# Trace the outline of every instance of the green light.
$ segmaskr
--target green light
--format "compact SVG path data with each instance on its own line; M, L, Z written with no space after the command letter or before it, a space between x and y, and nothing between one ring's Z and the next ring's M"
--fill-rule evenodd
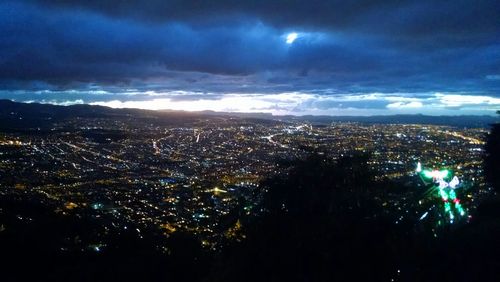
M443 189L439 189L439 193L441 197L444 201L447 201L448 199L448 195L446 193Z
M450 212L451 211L451 207L449 202L447 202L444 204L445 210L445 212Z
M454 190L451 190L449 194L451 200L455 200L456 198L456 194Z
M433 176L433 175L432 171L427 170L423 170L423 171L422 173L424 177L428 178L432 178Z
M431 170L433 171L428 170L424 170L422 171L422 175L426 178L432 178L441 179L446 177L449 175L450 171L445 169L446 170L437 171L439 170Z
M455 217L467 215L461 204L455 189L459 183L457 176L453 177L453 171L449 169L424 170L419 162L417 165L417 172L419 172L422 179L426 185L428 184L426 179L432 180L434 184L432 188L427 191L431 191L441 198L443 205L443 211L442 215L445 221L438 221L438 226L447 222L453 224Z
M449 170L445 170L447 169L439 171L439 176L442 178L446 178L448 176L449 172Z

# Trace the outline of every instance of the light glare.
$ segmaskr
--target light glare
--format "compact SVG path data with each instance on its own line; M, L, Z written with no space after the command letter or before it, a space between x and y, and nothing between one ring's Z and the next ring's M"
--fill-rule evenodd
M287 44L291 44L298 38L298 34L296 33L291 33L287 35L286 42Z

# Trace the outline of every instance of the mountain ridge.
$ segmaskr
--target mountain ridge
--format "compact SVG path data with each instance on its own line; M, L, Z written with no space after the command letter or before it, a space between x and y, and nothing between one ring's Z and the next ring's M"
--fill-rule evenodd
M233 117L255 119L266 119L278 121L293 122L307 122L315 124L328 124L336 122L354 122L372 124L376 123L389 124L421 124L444 125L463 127L488 127L499 120L498 117L483 115L432 116L420 114L379 115L369 116L329 116L323 115L319 116L309 115L298 116L290 115L286 115L280 116L269 113L248 113L204 111L158 110L148 110L132 108L120 108L120 109L97 105L82 104L65 106L40 103L25 103L2 99L0 102L0 128L4 128L6 123L23 127L31 123L33 128L44 121L81 117L82 118L106 118L125 116L129 117L135 115L139 118L171 118L216 117Z

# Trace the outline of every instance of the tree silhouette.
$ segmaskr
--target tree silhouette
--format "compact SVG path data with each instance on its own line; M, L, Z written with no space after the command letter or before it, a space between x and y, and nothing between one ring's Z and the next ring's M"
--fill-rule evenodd
M316 155L293 164L286 176L273 178L264 183L268 190L261 204L262 215L254 222L247 222L245 230L247 239L224 250L208 277L207 281L392 281L484 281L494 281L498 276L498 258L494 255L500 251L500 225L496 219L485 221L474 221L468 225L444 228L436 237L431 226L426 232L417 227L416 221L396 224L394 220L408 211L398 209L391 214L386 213L378 199L387 200L387 190L400 189L401 195L407 195L407 190L396 183L375 181L373 172L368 164L369 156L363 155L342 158L336 161Z
M485 149L486 152L484 160L484 167L486 179L492 186L496 190L500 192L500 123L495 123L497 124L492 125L491 132L488 134ZM496 113L500 114L500 110Z
M261 208L264 212L257 222L248 226L246 230L248 239L228 252L220 267L215 268L214 281L328 281L365 279L370 281L389 280L395 269L398 254L394 251L396 246L392 240L393 236L386 220L376 217L378 204L374 200L374 195L382 191L380 184L373 180L374 175L368 164L369 156L363 155L342 158L336 161L318 155L314 155L304 160L299 161L290 169L287 176L268 180L264 186L268 187L268 192L263 200Z

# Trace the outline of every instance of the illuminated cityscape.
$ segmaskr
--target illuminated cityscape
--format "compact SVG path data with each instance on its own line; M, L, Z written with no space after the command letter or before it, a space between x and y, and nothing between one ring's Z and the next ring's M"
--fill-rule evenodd
M500 1L287 0L143 0L1 0L0 5L0 282L178 281L201 282L296 282L374 281L389 282L454 281L500 281Z
M157 232L166 235L180 230L194 234L204 244L214 249L227 236L229 227L221 224L225 216L238 207L247 213L253 212L252 207L257 206L263 192L260 182L272 176L286 173L286 169L279 165L279 161L303 158L312 152L334 159L356 153L370 153L369 165L377 171L376 178L412 183L416 188L402 197L379 199L386 213L398 214L395 224L407 218L420 217L428 203L434 199L424 197L417 202L410 201L413 195L423 194L427 187L415 175L414 169L417 162L422 162L431 167L445 167L456 172L461 180L460 194L465 200L464 207L470 214L476 207L477 200L489 193L482 174L482 159L484 139L487 129L415 124L366 124L351 122L312 123L298 120L263 120L240 117L191 115L188 121L169 124L141 120L133 117L95 118L80 118L57 122L43 129L37 128L25 133L2 133L0 141L1 151L0 171L2 175L1 194L11 194L26 198L35 197L58 214L73 217L88 214L102 221L104 233L131 228L140 236L144 232ZM106 246L106 236L102 233L102 241L83 242L74 248L88 248L92 246ZM422 170L423 177L442 181L449 176L433 176L434 171ZM451 201L457 198L447 194Z

